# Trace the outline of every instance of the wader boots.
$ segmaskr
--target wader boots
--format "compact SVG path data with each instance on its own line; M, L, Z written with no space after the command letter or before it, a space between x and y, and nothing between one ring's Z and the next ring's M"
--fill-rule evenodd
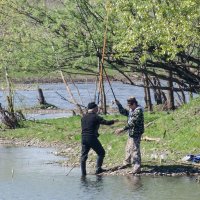
M81 161L81 170L82 176L86 176L86 161Z

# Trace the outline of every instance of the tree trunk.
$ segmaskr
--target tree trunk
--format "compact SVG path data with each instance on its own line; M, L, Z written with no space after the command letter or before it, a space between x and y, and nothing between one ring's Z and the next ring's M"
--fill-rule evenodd
M193 94L191 88L191 84L189 84L190 92L189 93L190 99L193 99Z
M186 102L186 99L185 94L181 86L179 84L179 87L181 90L182 101L185 105Z
M172 70L169 70L168 72L169 76L168 87L169 87L168 96L168 109L173 110L175 109L174 99L173 84L172 78L173 78Z
M142 78L144 86L145 86L144 89L144 98L145 104L145 108L148 108L147 99L147 92L146 83L144 75L143 74L143 78Z
M163 103L162 100L162 94L160 89L156 89L155 96L155 100L157 104L158 105ZM160 86L160 82L158 78L154 77L153 79L154 83L154 86Z
M153 111L152 103L151 98L150 90L149 86L149 82L147 74L143 74L145 75L145 80L146 84L145 82L147 93L147 103L148 111Z
M6 66L5 69L5 75L7 84L8 96L7 95L8 110L9 112L14 113L14 110L13 97L11 85L10 79L8 74L8 70Z

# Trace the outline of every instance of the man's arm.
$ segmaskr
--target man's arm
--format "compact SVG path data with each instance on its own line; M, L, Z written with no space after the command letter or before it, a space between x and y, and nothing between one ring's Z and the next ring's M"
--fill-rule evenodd
M103 118L99 116L98 117L99 124L107 125L111 125L115 123L115 120L106 120Z
M129 111L123 108L123 107L118 100L115 100L117 107L118 105L118 109L120 113L121 114L127 116L129 115Z

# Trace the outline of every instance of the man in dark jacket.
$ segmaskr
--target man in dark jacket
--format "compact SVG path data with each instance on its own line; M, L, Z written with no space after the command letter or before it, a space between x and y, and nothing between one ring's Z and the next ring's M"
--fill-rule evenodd
M128 107L129 105L129 110L124 109L118 100L116 100L116 103L118 107L120 114L124 115L129 117L128 118L127 125L123 128L117 129L114 133L118 134L124 131L128 131L129 136L127 141L126 150L126 156L124 162L125 165L131 164L133 163L134 164L132 173L136 173L140 172L141 166L141 160L140 145L141 137L144 132L144 124L143 107L139 106L137 101L136 101L135 97L130 97L127 101Z
M97 174L101 173L107 170L102 169L103 160L105 156L105 151L100 142L98 139L99 135L98 130L100 126L100 124L109 125L113 125L116 120L111 120L109 121L105 120L97 114L98 112L98 106L94 103L96 102L92 102L88 104L88 113L84 115L82 119L81 118L82 137L82 141L81 160L81 168L82 176L86 176L86 160L87 160L90 149L93 149L96 153L98 157L97 156L96 173Z

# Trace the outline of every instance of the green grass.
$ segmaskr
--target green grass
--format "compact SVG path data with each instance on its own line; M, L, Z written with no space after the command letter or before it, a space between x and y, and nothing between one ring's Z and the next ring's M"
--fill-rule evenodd
M7 130L1 133L0 132L1 137L5 137L9 139L12 138L17 138L26 139L28 140L36 138L41 140L42 141L52 142L57 141L63 142L65 141L72 140L75 136L76 134L80 133L80 117L77 116L77 117L48 120L34 121L25 121L22 128L17 129L13 130Z
M145 134L151 137L160 137L161 139L160 143L155 143L154 145L149 145L145 144L144 147L147 151L150 150L150 146L151 146L154 151L155 149L159 152L166 150L171 158L172 159L177 159L186 154L190 154L200 153L200 98L196 98L188 104L185 105L179 109L168 114L167 113L163 115L159 118L150 126L146 129Z
M151 113L145 112L145 125L149 125L145 130L144 136L155 138L160 138L160 142L142 141L141 146L143 162L153 161L150 155L154 152L158 154L165 152L168 154L167 160L171 161L176 159L176 161L185 155L190 153L195 154L200 153L200 98L197 98L175 111L169 113L165 112L159 112ZM56 142L67 144L74 144L77 149L77 144L80 150L81 131L80 122L80 116L74 116L76 117L35 121L27 121L23 122L23 127L18 129L2 131L0 133L0 138L5 138L10 139L17 138L23 140L39 139L41 141L45 141L49 143ZM122 127L126 124L126 117L119 115L111 115L107 116L103 116L107 119L119 119L119 122L111 126L100 126L100 136L99 138L105 148L106 152L105 162L107 166L111 166L114 164L118 164L122 163L124 157L127 134L118 136L113 133L117 128ZM153 162L159 163L159 158ZM79 157L75 158L79 160Z

